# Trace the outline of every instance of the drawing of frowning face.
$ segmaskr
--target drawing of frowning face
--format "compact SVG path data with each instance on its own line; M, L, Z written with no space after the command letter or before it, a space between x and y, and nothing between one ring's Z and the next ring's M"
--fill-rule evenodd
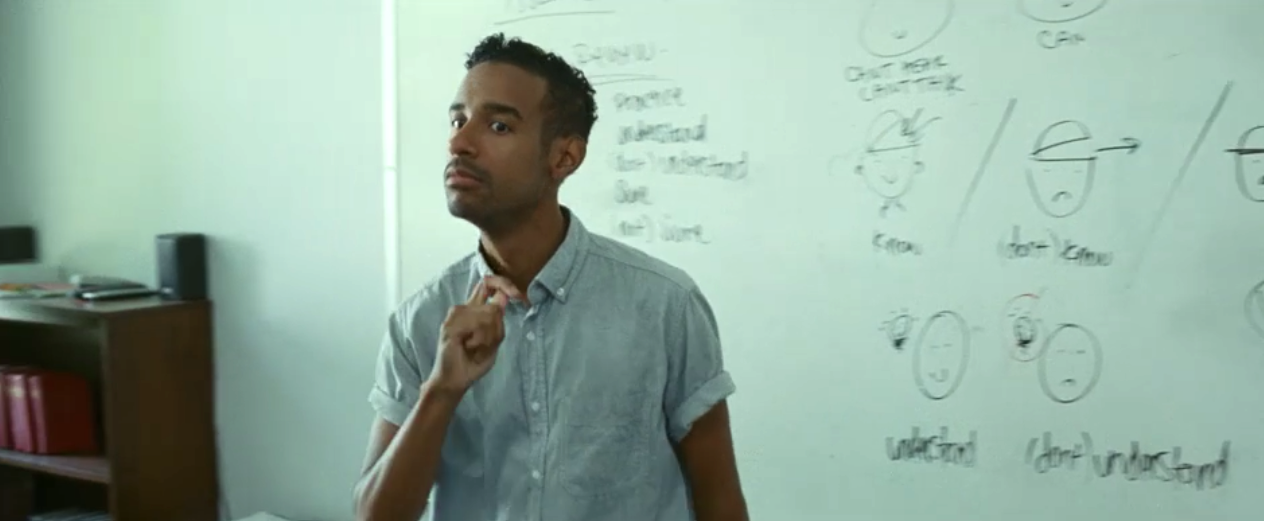
M1245 305L1246 316L1249 324L1260 336L1264 337L1264 280L1253 288L1247 295Z
M908 191L915 175L921 172L924 166L917 158L917 145L908 145L898 148L868 151L863 156L856 172L864 178L866 184L873 192L887 199L897 199Z
M1042 346L1043 336L1040 323L1036 317L1035 308L1039 300L1038 296L1031 294L1024 294L1011 299L1007 304L1002 314L1001 330L1004 334L1006 348L1014 359L1025 362L1035 359L1039 354Z
M1068 160L1038 161L1028 167L1027 172L1034 200L1043 212L1054 217L1066 217L1079 211L1085 205L1095 171L1095 159L1085 159L1083 160Z
M1048 215L1059 218L1071 215L1079 211L1085 204L1091 191L1095 173L1095 152L1091 148L1089 130L1077 121L1063 121L1046 128L1038 137L1026 171L1029 188L1037 207Z
M1049 23L1061 23L1080 19L1088 16L1101 9L1106 4L1106 0L1020 0L1020 7L1024 15L1034 20Z
M1042 389L1049 398L1060 403L1072 403L1081 399L1093 389L1100 375L1102 360L1102 353L1096 337L1089 331L1079 326L1071 324L1059 325L1048 337L1039 361L1039 373Z
M941 33L947 26L953 14L954 0L871 0L861 20L860 39L861 46L872 55L879 57L894 57L910 53L927 44Z
M969 354L969 338L966 324L960 316L950 311L941 311L927 320L922 329L914 354L913 367L914 377L920 391L927 397L933 400L941 400L951 395L960 384L966 371Z
M1237 183L1241 192L1247 199L1257 202L1264 202L1264 125L1247 130L1240 138L1238 148L1228 150L1235 155Z

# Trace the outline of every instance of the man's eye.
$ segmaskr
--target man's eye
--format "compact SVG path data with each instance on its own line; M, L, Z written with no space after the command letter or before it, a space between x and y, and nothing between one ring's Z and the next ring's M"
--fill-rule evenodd
M509 127L505 124L501 122L493 122L491 126L495 132L501 133L509 131Z
M461 120L457 119L453 119L450 121L450 125L454 128L459 128L462 124Z

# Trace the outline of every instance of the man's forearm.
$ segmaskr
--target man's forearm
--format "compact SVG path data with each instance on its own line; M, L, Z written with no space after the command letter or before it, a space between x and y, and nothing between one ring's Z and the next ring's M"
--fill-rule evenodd
M702 494L695 497L693 505L697 521L749 521L749 516L744 498L740 491L734 491L721 494L706 495Z
M459 392L438 389L423 383L417 404L403 423L387 448L356 486L357 518L363 521L416 521L426 509L429 493L435 481L446 432L461 396Z

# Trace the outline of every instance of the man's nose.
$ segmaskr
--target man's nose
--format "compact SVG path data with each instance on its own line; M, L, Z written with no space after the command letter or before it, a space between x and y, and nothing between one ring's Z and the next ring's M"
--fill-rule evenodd
M453 131L449 140L449 153L451 157L468 156L476 156L476 149L473 138L470 134L470 127L464 124L462 127Z

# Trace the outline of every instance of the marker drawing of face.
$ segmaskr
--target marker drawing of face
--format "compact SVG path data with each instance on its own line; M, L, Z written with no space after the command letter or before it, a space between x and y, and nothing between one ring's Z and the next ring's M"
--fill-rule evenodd
M952 17L954 8L954 0L871 0L861 19L860 40L861 47L873 56L887 58L905 55L919 49L932 41L946 28Z
M897 200L911 188L913 177L924 169L924 165L917 157L917 145L907 145L903 147L866 151L857 168L857 174L862 175L867 186L875 193L889 200Z
M1066 404L1075 402L1086 396L1095 386L1100 376L1102 361L1102 354L1099 342L1093 334L1085 328L1072 324L1061 324L1047 337L1039 362L1039 374L1042 390L1053 401Z
M1262 337L1264 337L1264 281L1262 281L1248 292L1245 302L1245 311L1248 322L1255 331Z
M909 118L894 110L888 110L879 114L871 123L868 129L862 155L854 172L863 178L868 189L885 200L880 212L883 217L892 206L903 209L901 198L911 189L915 176L924 170L924 165L919 159L918 154L926 127L940 118L930 118L922 123L920 109Z
M967 323L958 315L950 311L942 311L929 318L923 326L914 352L913 363L914 379L923 395L932 400L941 400L953 394L960 385L967 367L969 355L969 336Z
M1084 206L1092 189L1095 172L1096 152L1089 143L1091 136L1083 124L1073 121L1063 121L1046 128L1038 137L1026 171L1029 188L1037 207L1047 215L1057 218L1067 217L1077 212Z
M1048 23L1063 23L1084 18L1094 13L1104 7L1107 0L1019 0L1020 10L1026 16L1036 21Z
M1039 302L1039 296L1032 294L1024 294L1013 298L1006 305L1002 313L1001 322L1001 329L1004 340L1004 346L1015 360L1026 362L1036 359L1039 355L1043 346L1044 335L1042 329L1043 325L1036 316L1036 307Z
M1264 126L1258 126L1248 130L1240 137L1237 148L1227 150L1235 156L1237 183L1242 194L1249 200L1256 202L1264 202Z

